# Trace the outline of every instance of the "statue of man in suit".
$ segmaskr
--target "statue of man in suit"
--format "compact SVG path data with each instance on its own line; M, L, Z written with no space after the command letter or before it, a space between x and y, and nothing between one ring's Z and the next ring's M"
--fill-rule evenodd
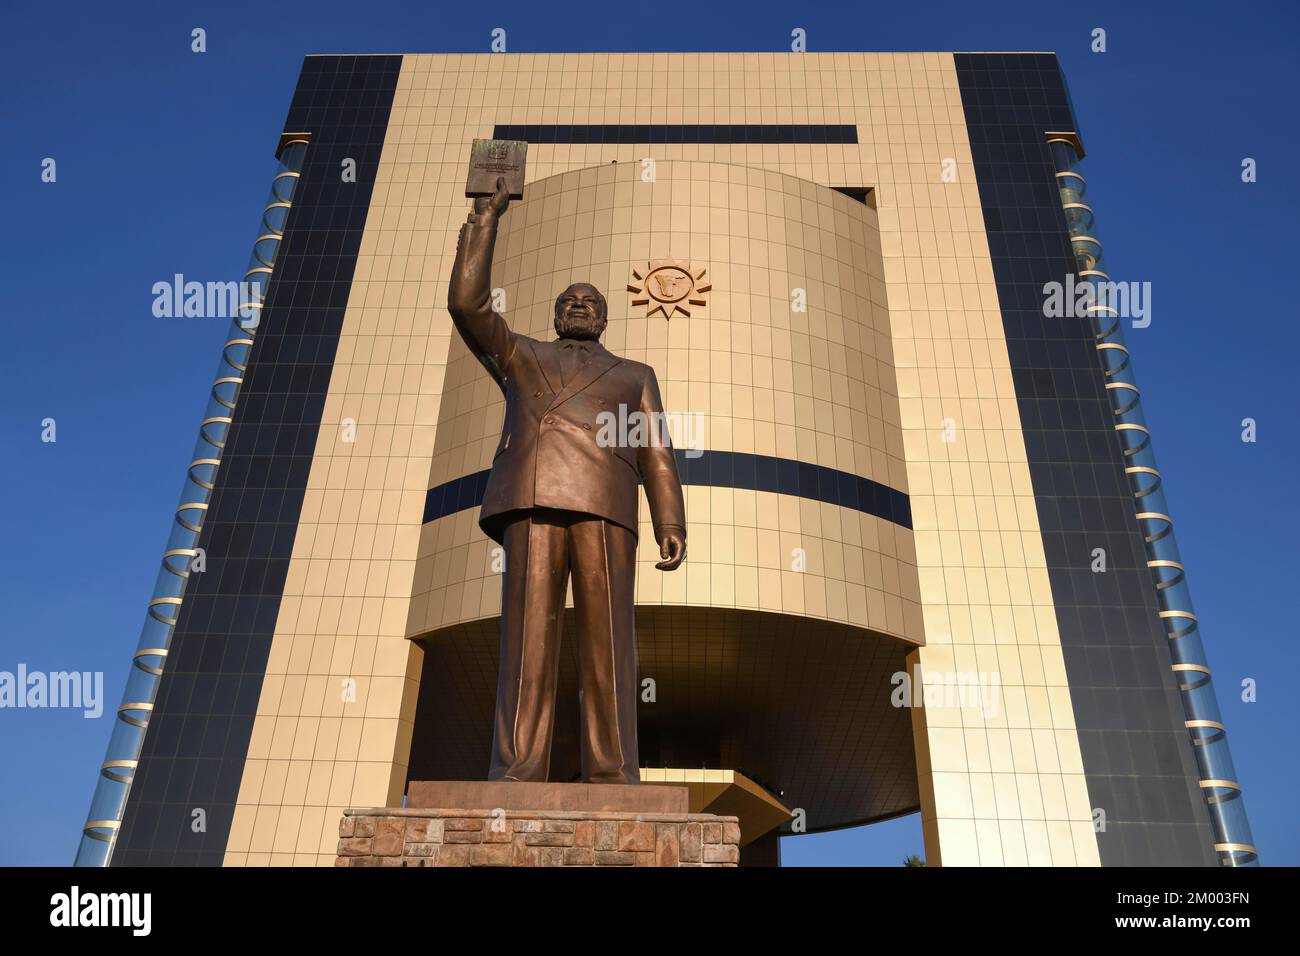
M598 342L607 324L606 300L593 285L579 282L562 291L554 306L555 341L542 341L514 332L490 306L490 271L498 225L511 200L503 177L491 197L478 197L461 232L450 284L448 309L464 341L506 395L505 420L481 508L479 525L505 552L499 670L490 780L547 781L554 723L558 661L567 581L572 573L577 630L583 780L601 783L639 784L634 589L639 477L644 482L662 571L679 568L686 551L684 500L653 368L612 354ZM650 428L602 428L611 416L636 416Z

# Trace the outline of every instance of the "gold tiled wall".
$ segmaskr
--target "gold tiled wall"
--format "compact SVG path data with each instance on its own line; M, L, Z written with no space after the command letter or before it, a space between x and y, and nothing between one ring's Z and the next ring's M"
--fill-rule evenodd
M474 534L472 510L443 520L420 540L424 490L454 465L434 463L434 449L462 447L462 463L479 457L489 423L466 420L464 437L440 435L443 390L452 333L444 302L457 231L467 210L463 187L469 143L505 123L846 123L858 126L857 144L543 145L529 146L529 181L610 163L636 170L644 157L753 167L828 186L874 186L891 344L875 349L896 367L905 474L895 474L898 452L886 442L884 463L855 449L850 460L911 494L925 646L914 652L927 670L998 670L1005 700L998 716L962 711L914 711L928 860L948 864L1097 864L1097 854L978 196L951 53L416 55L404 57L300 529L227 855L227 863L332 863L336 820L343 806L391 803L401 796L420 659L405 637L444 612L411 597L419 557L445 545L464 547ZM692 516L779 515L777 524L871 538L831 506L690 488ZM709 322L754 306L735 299L716 273ZM695 368L684 358L690 376L665 385L670 399L713 403L712 387L689 390ZM492 590L462 591L456 615L487 614ZM773 447L841 456L795 431L792 444L773 429ZM644 339L610 337L614 351L651 347L649 324ZM358 421L357 446L337 442L342 419ZM702 591L685 569L675 574L688 602ZM336 704L343 679L356 680L356 703ZM495 400L484 374L459 386ZM558 290L538 288L526 294L534 308ZM701 557L701 534L692 533L688 568ZM755 523L755 555L771 554ZM718 352L710 331L707 379ZM677 375L670 329L666 365ZM466 552L466 561L486 565L486 554ZM626 278L610 270L611 289ZM816 301L806 320L819 321Z
M227 848L226 865L333 865L341 807L401 802L422 652L405 635L441 378L429 311L404 306L402 284L368 283L365 278L382 258L374 250L383 233L367 230L336 356Z
M502 221L492 285L506 292L505 316L519 332L550 339L554 298L572 281L590 280L607 293L611 320L603 341L614 353L655 367L668 414L693 425L699 450L760 454L825 466L907 490L874 211L841 193L772 171L717 163L670 161L657 163L649 182L640 163L609 164L557 175L532 183ZM652 566L659 557L642 495L637 602L761 609L834 620L920 641L920 610L910 531L889 521L831 504L771 492L686 486L689 557L680 572L665 574ZM471 521L454 514L425 526L416 573L410 635L500 614L500 554ZM487 469L499 439L505 399L458 338L450 348L430 486ZM632 270L667 256L685 262L713 288L702 294L709 304L668 320L631 303ZM808 298L808 311L791 309L794 289Z

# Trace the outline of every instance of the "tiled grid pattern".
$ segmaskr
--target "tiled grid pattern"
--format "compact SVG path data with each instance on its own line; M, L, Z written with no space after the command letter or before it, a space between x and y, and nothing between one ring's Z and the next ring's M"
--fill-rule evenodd
M879 182L878 200L927 643L912 655L926 672L997 673L1001 685L995 714L972 706L914 709L928 862L950 865L1086 865L1098 862L1078 745L1006 346L952 56L882 56L893 74L883 88L867 89L865 97L899 105L895 112L886 107L883 137L872 131L877 163L864 163L862 182Z
M778 485L783 465L797 483L799 465L819 466L903 487L901 450L873 211L830 189L768 171L718 164L674 161L657 164L655 183L641 181L641 164L614 164L562 174L529 185L525 200L513 205L502 223L492 283L507 293L506 317L519 332L550 338L554 297L571 281L590 278L607 291L612 319L604 340L614 354L655 366L667 411L696 421L701 446L712 451L783 459L772 476ZM652 568L658 556L643 498L637 600L656 603L764 608L825 617L919 640L919 614L907 530L869 515L796 497L687 485L689 557L681 573L665 575ZM461 541L429 528L416 576L412 634L499 613L500 576L493 568L491 546L477 529ZM499 439L505 400L462 342L452 341L430 483L487 468ZM669 321L631 305L627 286L634 268L666 255L688 261L714 283L707 307ZM766 498L785 505L738 515L734 509ZM806 289L810 312L791 312L793 289ZM793 570L796 549L803 549L803 571Z
M358 287L350 282L340 326L294 548L227 847L225 863L318 863L336 816L325 805L387 797L391 763L363 759L373 749L392 749L401 733L400 702L411 649L389 638L405 610L402 580L403 523L414 509L415 492L406 493L401 456L418 438L416 399L423 369L386 363L382 347L371 347L363 364L356 361L357 342L379 323L378 311L357 309ZM365 107L377 101L375 92L362 92L353 104L319 90L302 113L291 110L285 128L309 130L316 149L320 127L360 125L357 135L372 135L373 164L360 160L353 152L356 143L345 136L319 155L331 190L314 211L323 225L344 221L327 200L371 193L380 149L386 149L384 117L367 129ZM342 183L339 169L344 158L358 158L357 183ZM353 58L309 58L305 76ZM365 233L351 249L350 265L357 266L370 233L367 220ZM344 419L356 421L355 443L345 441ZM344 680L356 680L355 701L344 699ZM356 70L378 58L356 57ZM399 58L382 58L396 70Z
M529 151L529 180L616 161L691 159L765 168L829 186L875 186L908 464L891 486L911 491L919 550L924 541L922 594L929 666L1002 667L1008 708L999 722L964 713L943 727L940 713L921 729L917 759L935 759L935 778L923 773L928 856L948 862L1097 862L1046 570L956 76L951 54L803 54L430 55L405 57L351 304L360 312L380 311L401 338L357 337L357 363L409 345L431 384L419 420L434 423L451 329L443 309L456 232L465 215L464 166L469 141L505 123L854 123L860 144L666 144L660 147L536 143ZM298 841L299 856L274 856L276 831L260 826L231 862L332 861L332 835ZM392 737L368 741L363 753L400 774L407 752ZM802 521L805 503L754 502L767 515L785 508ZM464 512L429 527L465 522L451 537L465 542L473 524ZM348 801L316 788L309 805L324 798L328 815ZM959 423L957 444L943 444L940 429L944 417ZM957 181L940 178L947 159L956 159ZM687 498L710 497L724 490L689 488ZM486 553L467 557L482 568ZM435 469L430 485L448 475Z
M1217 865L1213 838L1185 728L1164 628L1160 625L1138 524L1089 320L1044 319L1042 288L1049 281L1063 282L1075 267L1053 168L1043 132L1073 130L1070 101L1054 56L958 55L957 60L1019 406L1091 802L1106 813L1106 829L1096 836L1103 865ZM1092 551L1103 547L1108 559L1104 575L1091 572Z
M258 755L253 714L265 711L268 687L278 690L275 677L262 678L277 669L272 641L299 608L292 587L286 587L300 518L309 521L313 506L303 502L313 456L352 278L401 57L342 57L308 60L293 99L286 129L313 131L270 289L199 544L207 553L207 570L190 579L113 860L114 865L219 865L223 860L243 774L262 763L244 761ZM303 720L296 745L334 753L340 734ZM281 797L293 807L278 821L282 834L295 835L297 817L311 817L296 794L286 788ZM358 182L341 185L338 172L343 156L357 161ZM206 831L195 833L192 826L194 809L206 812Z

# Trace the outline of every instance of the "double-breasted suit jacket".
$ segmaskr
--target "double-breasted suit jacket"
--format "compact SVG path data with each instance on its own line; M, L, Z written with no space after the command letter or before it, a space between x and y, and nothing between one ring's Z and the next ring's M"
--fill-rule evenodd
M462 338L506 395L503 427L481 508L479 524L488 536L501 543L503 530L514 513L541 507L592 514L637 532L638 476L643 479L656 538L663 528L685 529L684 501L673 452L664 427L661 395L654 370L647 365L615 356L596 341L543 341L515 332L489 306L489 276L463 275L450 299L450 312ZM490 263L490 249L496 227L469 223L462 228L458 258L466 273L474 263ZM587 348L589 360L564 383L561 374L561 351L565 346ZM646 438L633 444L623 439L629 432Z

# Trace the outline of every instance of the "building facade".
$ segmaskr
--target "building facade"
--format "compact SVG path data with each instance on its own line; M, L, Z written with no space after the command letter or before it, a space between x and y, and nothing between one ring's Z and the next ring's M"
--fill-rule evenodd
M477 526L477 508L500 433L504 400L455 334L445 304L474 138L528 141L527 188L503 219L492 281L513 329L548 337L554 296L572 281L591 280L610 300L609 349L655 367L672 424L687 504L689 558L677 574L660 573L644 504L636 593L644 773L700 769L742 772L792 813L781 833L829 830L920 812L931 865L1243 865L1256 859L1145 426L1120 333L1123 318L1103 296L1074 318L1045 315L1046 285L1107 281L1080 171L1083 143L1054 54L677 54L309 56L283 128L281 163L249 276L262 283L253 321L233 328L139 652L84 835L80 863L166 865L332 865L342 809L399 805L411 779L480 779L486 771L495 680L501 557ZM576 685L567 642L552 779L576 773Z

